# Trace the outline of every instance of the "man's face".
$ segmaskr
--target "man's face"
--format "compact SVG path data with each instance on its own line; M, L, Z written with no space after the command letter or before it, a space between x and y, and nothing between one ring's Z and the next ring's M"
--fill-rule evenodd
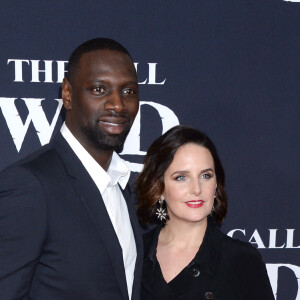
M138 92L138 85L136 73L133 63L129 56L123 53L107 50L97 50L83 54L79 61L74 73L69 83L65 78L63 84L62 93L65 107L67 111L66 120L66 124L73 134L87 150L96 151L100 149L109 151L114 150L118 152L122 150L124 142L133 122L138 110L139 105Z

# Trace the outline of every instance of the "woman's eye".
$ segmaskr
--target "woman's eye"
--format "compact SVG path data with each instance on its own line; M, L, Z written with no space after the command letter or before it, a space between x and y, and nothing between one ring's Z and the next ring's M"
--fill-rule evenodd
M213 176L210 174L206 173L201 176L205 179L209 179Z
M176 176L175 179L177 181L181 181L186 179L186 177L182 175L178 176Z

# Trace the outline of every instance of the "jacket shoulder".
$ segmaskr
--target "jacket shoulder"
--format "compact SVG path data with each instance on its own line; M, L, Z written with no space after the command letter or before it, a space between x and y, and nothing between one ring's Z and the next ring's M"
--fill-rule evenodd
M231 257L233 257L241 259L248 259L252 257L253 259L257 259L261 260L261 256L258 250L248 242L242 241L238 239L232 238L228 236L222 232L218 230L218 234L220 235L223 242L223 247L222 247L224 254L230 254Z
M248 242L243 241L229 237L220 231L218 231L219 239L222 239L220 250L221 259L219 267L224 270L226 270L227 275L231 274L235 280L236 283L241 289L244 299L274 299L267 272L265 263L264 263L261 255L257 249Z
M57 183L57 179L66 174L66 167L59 154L54 147L47 146L17 162L10 166L0 172L0 196L2 200L7 199L7 200L11 199L12 194L16 196L28 193L29 196L34 190L34 194L39 193L45 196L45 186L50 186L53 184ZM32 196L29 201L33 201ZM9 193L10 197L6 197Z

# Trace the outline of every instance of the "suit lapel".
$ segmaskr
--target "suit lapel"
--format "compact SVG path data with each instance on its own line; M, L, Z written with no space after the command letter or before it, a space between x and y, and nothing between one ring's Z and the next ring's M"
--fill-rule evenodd
M60 133L55 138L56 148L60 154L71 178L72 184L75 194L80 200L91 219L100 238L106 249L115 273L116 279L119 285L124 298L124 299L128 299L128 295L126 279L122 254L122 250L110 219L105 206L101 195L97 187L79 159L61 135Z
M130 219L134 234L136 244L137 254L136 262L135 267L134 278L132 290L132 299L138 299L140 298L140 294L141 278L142 274L143 252L143 245L142 236L139 224L136 213L136 210L132 200L132 197L129 188L128 184L126 188L127 189L123 190L120 188L126 201L128 209Z

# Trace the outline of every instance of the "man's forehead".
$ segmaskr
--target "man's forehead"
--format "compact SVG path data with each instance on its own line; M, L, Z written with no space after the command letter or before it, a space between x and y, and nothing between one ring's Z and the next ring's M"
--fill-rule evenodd
M101 61L106 62L110 62L112 63L121 61L126 62L133 65L133 62L128 54L114 50L104 49L99 49L95 50L83 53L78 63L83 62L87 63L90 62L94 62L95 60L101 62Z
M80 59L74 71L74 80L87 80L104 79L103 77L109 76L109 80L117 80L117 82L121 78L126 81L137 82L137 77L136 70L134 64L129 56L125 53L120 52L112 50L96 50L84 53ZM112 78L112 76L115 77L117 78Z

